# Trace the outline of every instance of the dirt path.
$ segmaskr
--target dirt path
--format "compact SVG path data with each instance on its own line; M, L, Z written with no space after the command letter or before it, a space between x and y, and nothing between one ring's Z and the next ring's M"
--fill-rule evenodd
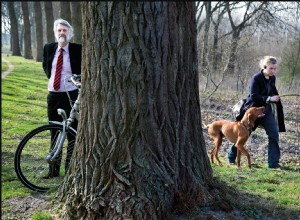
M13 71L14 67L10 62L10 61L7 60L2 57L2 60L7 63L8 67L9 67L8 70L2 73L1 74L1 78L4 79L9 73Z

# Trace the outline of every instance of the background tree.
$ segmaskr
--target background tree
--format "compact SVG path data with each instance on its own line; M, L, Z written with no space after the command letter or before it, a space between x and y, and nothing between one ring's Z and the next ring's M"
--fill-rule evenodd
M39 1L35 2L33 2L34 8L35 25L36 45L36 55L35 60L41 62L43 57L43 32L42 19L42 15L41 6Z
M60 3L59 14L59 18L61 18L67 20L69 22L71 22L71 14L70 1L61 1ZM80 14L80 12L76 12L79 14Z
M53 9L52 2L50 1L44 1L45 17L45 22L44 22L46 30L46 41L49 42L54 42L55 40L53 29L54 20Z
M237 96L243 95L243 92L251 76L258 68L257 64L263 55L273 55L283 60L287 56L283 52L287 47L291 46L293 41L299 34L299 4L294 2L227 2L220 1L211 3L211 7L203 7L208 3L202 2L198 3L197 23L198 29L198 50L201 62L199 62L200 81L199 85L201 90L206 97L201 99L205 101L219 89L230 89L235 88ZM291 68L281 68L285 71L279 75L284 76L282 81L286 84L297 81L289 80ZM209 27L208 22L212 22L214 28L206 29L201 27ZM297 88L296 84L294 82L293 87ZM285 84L284 88L290 87ZM291 53L288 57L293 57Z
M79 43L83 42L82 41L82 17L81 6L81 2L73 1L71 3L70 1L71 7L71 21L70 21L74 29L74 34L73 41Z
M89 219L166 219L172 208L186 207L209 201L208 184L212 177L212 170L208 159L202 134L198 87L195 14L195 2L103 2L83 2L83 39L82 98L77 142L71 167L59 194L65 206L64 218Z
M298 37L290 45L286 47L284 51L283 63L282 67L283 66L289 74L289 89L290 91L292 87L297 86L297 84L295 81L295 80L300 78L300 33Z
M213 36L212 51L211 55L212 61L212 68L214 72L218 70L219 64L220 63L223 61L220 59L222 55L222 52L218 50L219 46L219 34L221 22L223 19L226 12L226 8L224 7L222 7L224 3L225 2L221 2L221 4L216 4L215 10L219 10L218 11L216 18L210 18L212 19L211 21L213 24Z
M21 52L19 42L19 30L16 16L14 6L14 2L7 2L8 12L9 12L10 24L11 27L10 30L12 42L11 46L12 50L12 55L17 56L21 56Z
M232 36L229 55L229 59L227 67L224 71L229 74L233 74L235 70L235 65L237 53L237 50L239 43L241 33L246 27L251 26L254 21L258 22L260 18L265 12L268 5L268 2L262 2L257 5L256 4L256 3L251 2L247 2L242 6L243 5L235 6L239 3L235 4L235 3L231 4L228 2L226 2L225 5L232 31ZM245 11L242 15L242 20L237 24L236 25L232 17L232 10L235 9L242 9L240 8L245 7ZM256 16L256 19L253 18Z
M24 58L28 59L32 59L33 58L32 54L31 41L31 30L29 16L28 5L27 1L23 1L21 2L23 15L24 25Z

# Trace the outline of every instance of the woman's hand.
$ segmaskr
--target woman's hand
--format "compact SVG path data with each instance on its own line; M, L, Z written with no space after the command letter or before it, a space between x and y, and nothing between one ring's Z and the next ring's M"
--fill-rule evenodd
M278 95L274 95L276 96L272 96L270 99L270 102L276 102L280 101L280 96Z

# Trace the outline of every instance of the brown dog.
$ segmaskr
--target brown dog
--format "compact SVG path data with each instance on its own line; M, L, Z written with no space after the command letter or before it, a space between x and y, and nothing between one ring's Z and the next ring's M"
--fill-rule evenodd
M248 167L251 168L250 156L248 152L244 147L245 144L249 137L253 127L256 119L264 116L265 107L250 107L246 112L243 117L241 121L235 122L224 120L216 121L212 123L205 126L208 130L209 135L213 138L215 145L211 153L211 160L214 164L214 156L217 161L219 166L222 166L222 164L218 157L218 151L222 143L222 140L224 136L231 142L234 143L237 148L237 166L240 167L240 161L241 153L246 154L248 161Z

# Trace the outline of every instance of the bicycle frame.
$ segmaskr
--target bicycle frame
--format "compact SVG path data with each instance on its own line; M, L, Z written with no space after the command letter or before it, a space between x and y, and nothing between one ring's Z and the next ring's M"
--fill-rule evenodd
M78 89L78 95L76 100L73 106L72 107L69 118L67 118L66 112L62 109L57 109L58 114L62 116L63 120L62 122L54 121L49 121L50 124L58 124L63 126L63 130L58 136L55 143L55 147L47 154L45 158L48 163L50 164L54 162L57 155L61 152L63 144L67 134L67 133L69 129L73 130L77 135L77 131L73 128L71 126L75 119L77 119L78 121L79 113L80 95L81 83L75 80L81 76L79 75L72 74L74 75L71 77L71 81Z

